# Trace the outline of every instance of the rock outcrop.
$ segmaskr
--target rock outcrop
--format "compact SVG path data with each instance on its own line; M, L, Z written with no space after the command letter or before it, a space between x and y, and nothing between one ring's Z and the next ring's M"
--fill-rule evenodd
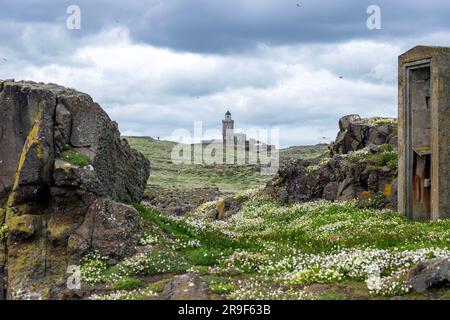
M217 300L221 298L218 295L213 293L206 283L202 281L200 277L193 273L188 273L181 275L175 276L172 281L165 285L161 294L161 298L164 300Z
M396 122L389 118L381 118L361 119L359 115L354 114L352 115L344 116L339 121L339 128L340 130L335 141L330 147L331 155L343 154L347 154L352 151L356 151L368 147L389 144L397 148L397 126Z
M168 215L181 216L195 209L203 203L211 201L221 196L222 194L218 188L194 188L190 190L171 188L167 188L155 186L150 186L146 188L142 201L142 202L149 206L156 207L159 211Z
M288 204L323 199L331 201L340 200L363 199L368 205L380 207L387 205L396 206L396 190L397 158L395 133L396 129L395 120L379 118L373 119L362 119L357 115L350 115L340 119L339 124L340 129L335 142L329 146L329 156L306 160L300 159L292 159L282 163L278 173L272 181L268 183L264 192L281 203Z
M23 299L41 299L58 298L65 285L65 275L68 265L77 264L82 256L93 249L109 257L113 261L133 252L142 227L136 212L133 208L123 203L131 204L140 201L149 175L149 161L140 153L130 148L126 140L121 139L118 127L89 95L56 85L30 82L0 81L0 227L5 231L1 239L0 256L0 298Z

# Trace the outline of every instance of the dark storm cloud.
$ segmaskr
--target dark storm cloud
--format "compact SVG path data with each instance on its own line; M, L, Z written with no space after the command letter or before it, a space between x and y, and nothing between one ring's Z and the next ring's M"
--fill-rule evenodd
M222 53L250 50L259 44L276 45L288 45L311 42L340 42L352 39L367 38L390 38L416 36L450 29L448 14L450 10L450 0L431 0L427 1L411 0L381 0L345 0L341 1L331 0L227 0L191 0L109 1L94 1L90 0L72 1L44 1L18 0L2 4L0 19L26 22L64 24L67 5L76 4L82 8L82 29L71 36L75 37L86 35L116 25L125 25L135 40L142 41L152 45L167 47L184 51ZM382 31L371 31L366 28L367 8L370 4L380 5L382 12ZM20 30L7 30L11 38L19 35Z

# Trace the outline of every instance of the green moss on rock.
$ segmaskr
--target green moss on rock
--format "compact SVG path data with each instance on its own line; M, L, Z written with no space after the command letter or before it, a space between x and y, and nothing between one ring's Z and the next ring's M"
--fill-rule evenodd
M80 153L72 149L70 149L62 152L60 159L65 161L73 165L77 166L82 167L86 166L90 164L90 158L86 155Z
M41 223L42 217L34 215L20 215L18 216L11 216L6 219L6 226L8 230L9 235L13 236L15 238L26 238L30 237L34 235L38 229Z

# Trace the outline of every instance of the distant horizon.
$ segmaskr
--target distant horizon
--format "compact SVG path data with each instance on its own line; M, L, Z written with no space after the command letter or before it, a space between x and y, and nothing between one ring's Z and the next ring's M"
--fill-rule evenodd
M156 140L177 143L181 143L174 137L167 137L143 135L127 135L121 133L121 137L126 138L128 137L133 138L144 138ZM281 144L277 147L280 149L286 149L294 147L306 147L324 145L328 145L333 142L334 142L339 130L338 125L336 125L337 129L334 137L328 142L318 142L314 144L305 144L285 145ZM221 139L220 135L212 137L205 137L200 141L196 141L191 144L199 144L203 141L208 141L219 140ZM397 117L380 117L383 118L397 119ZM376 116L375 117L361 118L363 119L376 118L380 118ZM337 119L336 124L338 124L339 119ZM235 131L240 132L240 128ZM188 128L182 128L188 131ZM247 138L253 138L252 136ZM218 128L213 128L216 129Z

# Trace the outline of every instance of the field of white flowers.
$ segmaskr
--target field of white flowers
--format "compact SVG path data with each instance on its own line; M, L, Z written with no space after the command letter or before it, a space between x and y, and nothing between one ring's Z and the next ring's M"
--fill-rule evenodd
M412 222L394 212L359 208L354 202L332 203L321 201L282 207L254 193L249 193L235 197L242 205L240 212L225 220L213 220L213 210L218 204L214 202L206 203L190 214L182 217L168 217L144 205L135 206L149 226L141 238L141 245L148 250L110 267L105 259L94 253L87 256L82 263L82 281L89 284L104 284L109 290L107 294L91 297L97 299L154 299L173 275L190 271L198 273L214 292L228 299L384 299L397 296L413 299L420 299L429 297L411 292L406 280L407 271L418 262L438 257L450 256L450 221ZM443 289L437 293L437 298L450 299L449 290ZM156 275L163 275L163 279L149 284L144 279Z

